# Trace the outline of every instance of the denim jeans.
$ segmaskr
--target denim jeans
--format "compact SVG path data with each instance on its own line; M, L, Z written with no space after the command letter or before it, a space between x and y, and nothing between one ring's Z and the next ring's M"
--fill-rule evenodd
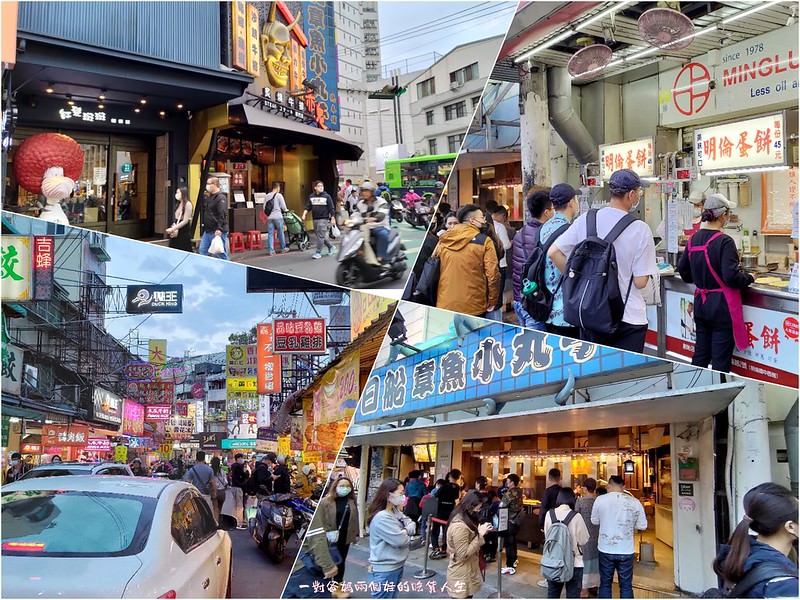
M291 575L287 582L285 590L283 593L283 598L332 598L332 595L328 588L328 584L332 580L315 577L304 567Z
M200 255L209 256L208 250L214 237L214 232L203 232L200 242L198 251ZM222 232L221 236L225 248L225 252L214 256L215 257L220 258L224 260L228 260L228 251L229 247L228 242L228 232Z
M533 319L524 307L521 301L513 301L513 307L517 317L519 326L539 331L546 331L545 324L537 321Z
M281 250L285 249L286 246L284 234L284 222L282 218L271 219L271 217L268 221L267 244L267 248L271 254L274 252L273 241L273 231L277 229L280 246Z
M628 554L623 555L615 554L608 554L603 552L599 552L599 565L600 577L599 598L612 598L612 586L615 569L617 571L620 590L620 598L633 598L632 580L633 576L634 554Z
M389 599L397 597L397 584L401 581L403 573L403 567L393 571L381 572L370 572L368 575L368 581L370 585L370 593L372 598L385 598ZM379 591L372 591L372 585L376 584L380 587Z
M580 598L582 583L583 567L578 567L573 569L573 577L566 583L550 581L550 580L547 581L548 587L547 599L553 599L560 598L563 587L566 587L566 598Z
M383 259L387 258L389 240L390 230L385 227L375 227L370 231L376 240L376 254L379 259Z

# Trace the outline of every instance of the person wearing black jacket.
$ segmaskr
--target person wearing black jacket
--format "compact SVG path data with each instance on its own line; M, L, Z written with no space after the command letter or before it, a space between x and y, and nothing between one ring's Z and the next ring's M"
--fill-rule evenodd
M458 500L460 496L460 487L458 483L461 477L461 471L457 469L453 469L448 475L447 482L436 493L436 497L438 501L438 506L436 518L443 521L448 522ZM432 541L433 549L430 556L432 559L445 558L447 555L447 526L434 521L432 528ZM442 544L440 550L439 543L439 532L442 531Z
M264 495L271 495L273 491L273 485L272 472L268 463L269 455L264 455L259 463L258 463L252 476L253 480L252 488L258 493Z
M228 235L228 202L227 195L221 191L219 179L215 177L208 177L206 188L208 193L203 202L203 232L199 246L199 254L209 257L209 248L214 237L221 236L225 250L222 254L214 255L227 261Z
M741 291L754 282L753 276L742 269L734 239L721 231L729 219L731 204L722 194L711 194L706 198L701 218L701 228L689 240L686 250L678 262L678 271L685 282L695 284L694 317L696 341L692 364L703 367L711 366L715 371L730 372L734 345L744 350L748 343L748 334L743 321Z
M548 472L548 486L545 491L541 501L539 516L539 525L542 530L544 529L546 515L550 510L554 509L558 506L557 501L558 494L561 488L561 473L559 469L551 468Z
M272 466L273 490L275 494L287 494L291 492L291 480L289 470L286 464L286 457L282 455L277 457L277 464Z
M336 207L332 198L328 193L324 191L324 185L322 181L314 181L314 191L308 198L301 220L305 222L307 214L310 210L314 226L314 230L317 237L317 246L316 251L312 258L317 259L322 257L321 252L324 244L327 249L327 255L333 254L334 246L328 239L329 227L335 224Z

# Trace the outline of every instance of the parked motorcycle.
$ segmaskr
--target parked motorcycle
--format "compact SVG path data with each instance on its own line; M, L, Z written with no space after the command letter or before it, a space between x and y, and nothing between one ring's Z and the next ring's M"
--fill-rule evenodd
M352 218L345 222L337 261L339 262L336 273L336 283L341 286L354 287L390 278L394 280L400 279L406 269L405 247L401 242L399 233L394 229L390 229L387 254L389 258L382 265L376 265L366 262L363 248L365 241L361 226L363 222L360 215L356 213ZM375 252L375 238L371 236L367 243L371 243Z
M417 201L412 208L407 208L405 212L404 218L407 223L413 227L417 227L420 226L426 229L430 225L431 209L421 201Z
M391 200L390 204L391 216L392 221L396 221L401 222L404 220L404 216L406 209L404 203L398 198L396 197Z
M284 560L286 552L286 545L292 534L296 534L301 542L307 530L313 515L313 510L300 498L294 494L277 494L261 498L256 515L249 519L248 526L249 532L259 547L273 563L279 564Z

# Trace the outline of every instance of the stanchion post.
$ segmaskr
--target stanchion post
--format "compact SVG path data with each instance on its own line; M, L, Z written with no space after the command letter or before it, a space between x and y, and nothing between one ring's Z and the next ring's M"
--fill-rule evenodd
M435 576L436 572L428 569L428 549L430 544L430 540L432 525L432 515L428 515L426 533L426 537L424 541L424 558L423 569L417 572L413 575L415 579L426 579Z
M504 541L509 528L508 515L508 507L501 507L498 509L497 522L498 545L497 560L497 592L489 597L492 598L506 598L510 596L502 592L502 566L504 545Z

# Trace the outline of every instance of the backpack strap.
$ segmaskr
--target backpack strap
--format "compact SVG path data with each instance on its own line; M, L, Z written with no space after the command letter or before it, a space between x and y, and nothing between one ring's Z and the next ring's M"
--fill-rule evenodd
M586 224L587 232L587 237L597 237L597 226L596 222L598 209L590 209L587 214Z
M604 240L609 243L613 243L629 225L638 220L638 219L634 214L628 213L622 217L605 237Z
M488 236L486 234L482 233L478 233L471 241L471 243L474 243L480 245L484 245L486 240Z
M753 568L750 569L728 594L729 597L738 598L747 597L750 592L755 586L779 577L797 578L798 574L796 570L791 570L787 565L770 563L760 563Z
M570 511L562 522L563 524L568 526L571 521L576 515L577 514L574 510L570 510Z

